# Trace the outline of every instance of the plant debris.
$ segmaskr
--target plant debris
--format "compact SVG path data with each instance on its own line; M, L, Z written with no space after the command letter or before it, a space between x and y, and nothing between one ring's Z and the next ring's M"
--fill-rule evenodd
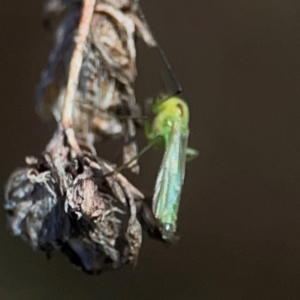
M46 148L44 153L38 157L26 157L26 167L18 169L12 173L7 183L4 208L7 213L10 226L14 234L20 236L30 243L32 247L46 252L49 257L54 250L62 250L69 257L72 262L87 272L94 274L109 268L117 268L128 263L136 263L142 242L142 223L149 234L159 236L155 220L150 209L143 201L144 195L136 188L122 175L118 173L107 176L114 170L115 166L108 162L86 151L75 155L67 141L64 130L60 127Z
M89 274L97 274L104 270L118 268L126 264L136 264L142 243L143 228L150 237L162 240L154 215L144 200L144 195L116 170L116 165L101 158L94 147L95 142L107 138L124 137L124 163L132 160L137 153L135 119L141 116L140 109L135 100L134 85L136 75L136 59L135 38L139 35L150 47L156 44L148 28L138 17L138 0L110 0L105 1L85 0L49 0L45 7L46 21L52 14L67 13L56 32L55 45L50 55L47 69L43 72L38 88L39 112L46 116L53 116L58 125L57 130L41 155L26 158L26 166L14 171L7 182L4 207L13 234L22 237L35 249L43 250L49 258L54 251L58 250L65 254L73 264ZM138 166L136 162L131 165L133 172L138 172Z
M86 41L83 48L82 58L82 65L78 80L78 87L75 93L74 105L72 109L73 128L79 143L91 146L98 140L106 138L114 138L123 137L124 142L123 153L123 163L128 162L137 155L138 150L135 138L136 132L135 123L141 120L141 110L135 99L134 84L137 75L136 66L136 58L135 37L140 36L147 45L151 47L157 46L155 41L146 25L141 20L138 15L138 1L112 0L110 1L96 1L95 7ZM55 45L49 59L48 68L43 72L38 88L38 110L45 116L54 116L56 120L60 121L65 99L71 59L74 49L75 38L81 13L81 7L77 5L79 1L60 1L56 0L48 2L47 13L60 12L70 4L72 9L62 21L56 33ZM136 162L131 165L133 171L137 173L139 169Z

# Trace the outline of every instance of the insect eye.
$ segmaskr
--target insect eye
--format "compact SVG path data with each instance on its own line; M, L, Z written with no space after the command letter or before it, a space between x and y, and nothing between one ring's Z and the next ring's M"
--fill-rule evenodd
M180 116L183 116L184 112L183 106L179 103L176 104L176 105L180 113Z

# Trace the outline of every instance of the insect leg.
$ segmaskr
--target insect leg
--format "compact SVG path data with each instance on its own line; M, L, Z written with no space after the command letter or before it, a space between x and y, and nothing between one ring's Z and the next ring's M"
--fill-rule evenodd
M119 167L118 167L114 170L105 175L106 176L111 176L115 174L115 173L119 173L122 170L129 167L128 166L134 161L137 160L145 153L153 147L161 138L160 136L152 140L151 141L148 145L143 148L136 156L129 161Z
M191 161L196 158L199 154L199 151L195 149L191 148L187 148L186 151L186 160L187 162Z

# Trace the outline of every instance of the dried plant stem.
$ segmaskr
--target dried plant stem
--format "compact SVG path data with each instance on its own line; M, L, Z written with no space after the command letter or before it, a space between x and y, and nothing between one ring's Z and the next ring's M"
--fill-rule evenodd
M150 237L163 241L159 225L151 209L144 200L144 195L121 174L120 170L128 166L153 145L148 146L137 156L137 146L134 138L136 133L133 120L122 120L123 111L129 111L128 115L140 117L140 109L136 103L133 85L136 77L136 37L140 35L149 46L157 45L146 24L138 17L136 7L139 0L47 0L45 13L56 14L68 9L66 16L57 30L55 44L50 56L48 68L43 72L39 89L39 97L41 112L53 115L58 123L58 129L42 154L26 158L26 166L13 172L6 186L4 207L13 233L22 237L34 248L45 252L49 258L53 251L60 250L78 267L89 274L98 274L105 270L118 268L126 264L136 264L142 244L142 229L146 230ZM124 166L115 169L116 165L98 157L93 147L95 138L102 135L106 137L124 135ZM110 108L114 108L115 113L111 113ZM96 128L96 121L101 125ZM85 100L79 105L80 100Z
M72 120L75 94L77 90L78 84L79 75L82 64L83 56L83 50L89 30L95 6L96 0L83 0L82 13L79 24L78 29L78 33L76 39L75 48L71 59L69 71L68 82L66 90L62 115L62 124L65 129L72 127Z

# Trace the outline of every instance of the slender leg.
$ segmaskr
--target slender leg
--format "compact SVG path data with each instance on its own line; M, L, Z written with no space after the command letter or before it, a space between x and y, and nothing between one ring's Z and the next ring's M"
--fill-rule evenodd
M134 161L137 160L145 153L149 150L156 144L157 144L161 137L159 136L154 139L145 147L133 158L129 161L117 168L111 172L105 175L106 176L111 176L115 174L115 173L119 173L122 170L129 167L128 166Z
M187 148L186 151L186 160L187 162L191 161L196 158L199 154L199 151L195 149L189 148Z
M152 130L150 121L147 119L146 121L145 119L144 125L144 129L146 138L149 140L155 139L154 138Z

